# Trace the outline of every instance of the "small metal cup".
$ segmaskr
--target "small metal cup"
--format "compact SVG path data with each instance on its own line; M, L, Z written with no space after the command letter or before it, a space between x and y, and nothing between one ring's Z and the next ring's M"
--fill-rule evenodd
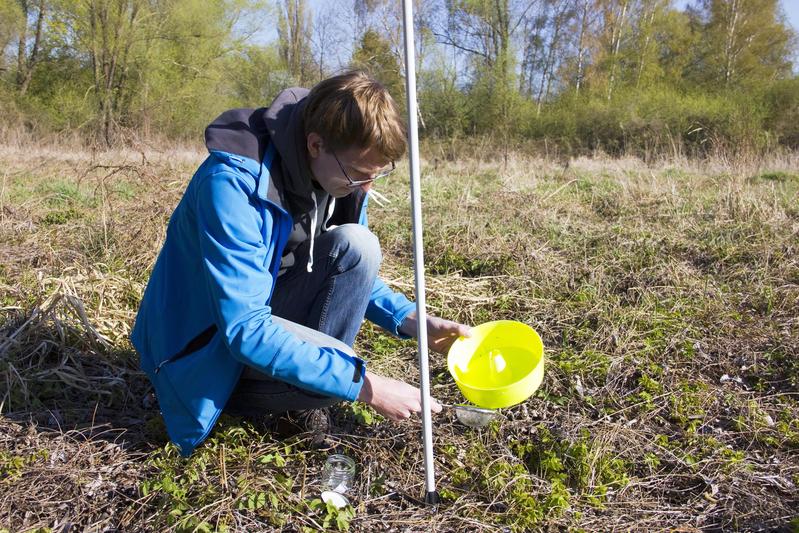
M497 415L495 410L460 404L458 405L442 404L442 406L453 409L459 421L465 425L474 428L481 428L487 425Z

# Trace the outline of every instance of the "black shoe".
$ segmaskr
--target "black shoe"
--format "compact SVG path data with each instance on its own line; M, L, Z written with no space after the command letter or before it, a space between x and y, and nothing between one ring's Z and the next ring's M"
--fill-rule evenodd
M299 412L298 421L305 431L315 433L325 433L329 432L331 425L329 408L321 408L319 409L312 409Z
M289 412L286 417L290 423L296 428L295 433L308 433L311 438L310 443L312 447L317 448L321 447L325 444L327 435L331 428L330 412L328 408L318 408Z

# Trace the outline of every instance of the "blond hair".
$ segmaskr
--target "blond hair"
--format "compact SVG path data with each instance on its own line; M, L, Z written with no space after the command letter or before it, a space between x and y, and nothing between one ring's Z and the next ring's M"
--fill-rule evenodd
M386 158L393 161L402 156L406 147L406 131L395 102L383 85L362 71L351 71L324 80L313 87L308 96L303 118L306 135L313 132L321 136L328 148L332 150L343 150L355 147L366 149L374 148Z

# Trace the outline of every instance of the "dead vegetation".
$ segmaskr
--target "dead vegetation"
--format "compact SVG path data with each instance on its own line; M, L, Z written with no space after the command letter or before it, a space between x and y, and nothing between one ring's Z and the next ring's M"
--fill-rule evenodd
M799 503L799 161L790 155L769 162L685 161L645 165L636 160L578 159L564 165L517 155L498 161L432 156L423 178L428 301L432 312L473 324L506 317L530 323L543 337L549 359L544 386L531 400L509 410L485 430L472 430L441 414L434 431L439 489L444 500L435 513L419 504L424 481L419 420L389 423L358 404L341 406L326 448L314 449L303 434L282 440L250 422L228 417L190 460L180 459L166 440L158 412L127 338L150 269L161 244L169 216L202 154L191 152L80 152L2 148L0 158L0 530L19 531L198 531L321 530L388 531L621 530L794 531ZM384 247L383 277L398 289L412 292L409 204L406 180L400 175L379 189L392 203L371 209L370 220ZM360 470L351 510L326 509L318 499L318 477L324 457L333 449L354 456ZM414 344L390 339L367 325L355 346L383 373L417 379ZM434 396L447 401L462 400L440 357L430 364Z

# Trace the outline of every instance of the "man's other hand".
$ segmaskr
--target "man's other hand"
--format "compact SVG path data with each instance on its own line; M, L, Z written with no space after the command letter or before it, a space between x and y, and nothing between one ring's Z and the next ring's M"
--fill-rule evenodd
M428 347L435 352L442 354L446 354L453 343L459 336L467 337L471 336L470 328L465 325L452 321L433 316L427 316L427 327ZM400 332L411 337L417 336L417 325L416 312L412 311L404 320L399 329Z

